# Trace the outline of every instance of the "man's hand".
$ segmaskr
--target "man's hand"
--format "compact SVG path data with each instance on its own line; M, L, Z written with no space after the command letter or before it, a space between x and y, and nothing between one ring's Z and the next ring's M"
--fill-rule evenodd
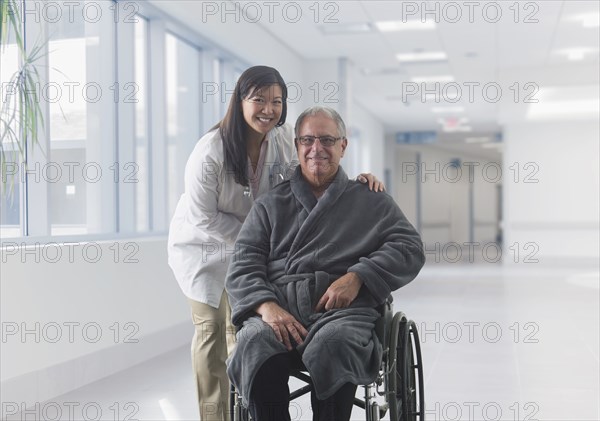
M357 296L363 282L356 273L349 272L332 283L321 298L318 303L315 309L316 312L320 312L323 308L327 310L343 308L347 308L354 300Z
M292 336L298 345L303 343L303 339L309 334L301 323L296 320L293 316L278 305L277 303L271 301L269 302L265 302L258 306L255 310L262 317L263 321L271 326L278 340L284 344L289 351L291 351L292 347L290 339L290 335Z
M369 188L371 191L380 192L385 190L385 186L383 182L377 179L373 174L369 173L361 173L356 179L363 184L368 183Z

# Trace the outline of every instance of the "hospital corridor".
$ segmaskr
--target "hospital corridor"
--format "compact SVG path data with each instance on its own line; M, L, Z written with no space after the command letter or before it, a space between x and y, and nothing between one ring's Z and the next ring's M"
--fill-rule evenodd
M370 350L381 370L368 390L359 383L354 397L369 404L353 406L349 420L456 421L600 421L600 2L587 0L491 1L407 1L3 0L0 9L0 170L0 398L3 420L153 420L239 420L239 414L284 421L259 409L280 404L262 400L255 380L251 395L241 397L256 374L247 357L271 364L271 349L304 353L303 368L310 372L312 347L321 346L321 367L333 366ZM289 402L289 420L348 419L325 414L308 393ZM383 303L390 295L393 315L376 320L357 303ZM353 335L335 322L359 315L370 336ZM404 344L391 317L400 311L414 323ZM231 377L240 398L233 412L229 406ZM338 392L324 400L337 412L344 401ZM313 382L334 381L337 375L311 372ZM249 336L257 322L269 332L268 338ZM303 346L293 335L305 328L312 332ZM385 192L367 190L372 179L385 185ZM291 377L291 391L305 384ZM303 319L303 304L314 313Z

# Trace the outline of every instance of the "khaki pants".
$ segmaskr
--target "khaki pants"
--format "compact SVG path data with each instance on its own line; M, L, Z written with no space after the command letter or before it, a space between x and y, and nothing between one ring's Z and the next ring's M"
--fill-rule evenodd
M191 348L192 362L195 376L200 413L200 420L205 421L230 421L229 406L230 383L226 373L225 362L229 353L231 353L235 344L235 330L231 323L231 313L226 292L223 292L218 310L211 306L189 299L195 330Z

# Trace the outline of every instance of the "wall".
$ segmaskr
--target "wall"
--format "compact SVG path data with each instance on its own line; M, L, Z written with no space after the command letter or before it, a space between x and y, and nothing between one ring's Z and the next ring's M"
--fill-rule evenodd
M193 333L188 306L167 264L166 241L163 237L143 239L81 243L62 245L21 247L8 241L2 250L1 285L2 350L1 355L1 389L3 401L34 403L46 400L189 343Z
M506 175L504 207L504 227L507 247L518 243L522 250L525 243L533 243L538 250L536 255L548 263L553 258L597 258L600 253L598 241L599 235L599 140L600 136L598 124L592 121L568 122L550 122L536 123L516 123L507 125L505 132L505 159L503 171ZM515 181L516 165L521 169ZM523 168L529 163L529 168Z
M390 141L387 145L389 151L395 152L386 154L392 157L393 163L391 164L392 172L392 194L396 202L400 207L409 221L416 227L418 223L418 202L417 198L418 190L418 185L416 180L409 180L406 175L403 176L402 168L408 163L417 163L417 152L406 148L401 148L396 146L395 141Z
M357 148L359 159L353 175L364 172L370 172L383 181L384 180L385 158L385 135L383 125L370 112L355 101L351 102L353 107L352 116L351 127L357 127L359 134L359 145L349 145Z

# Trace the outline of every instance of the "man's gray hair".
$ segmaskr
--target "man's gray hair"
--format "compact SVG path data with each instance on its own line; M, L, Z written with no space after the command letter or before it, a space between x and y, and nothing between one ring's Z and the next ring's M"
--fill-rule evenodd
M332 119L336 123L339 137L346 138L346 129L345 124L342 119L338 112L331 108L322 106L314 106L307 109L301 113L296 121L295 128L295 137L298 138L301 125L306 117L314 116L318 114L323 114Z

